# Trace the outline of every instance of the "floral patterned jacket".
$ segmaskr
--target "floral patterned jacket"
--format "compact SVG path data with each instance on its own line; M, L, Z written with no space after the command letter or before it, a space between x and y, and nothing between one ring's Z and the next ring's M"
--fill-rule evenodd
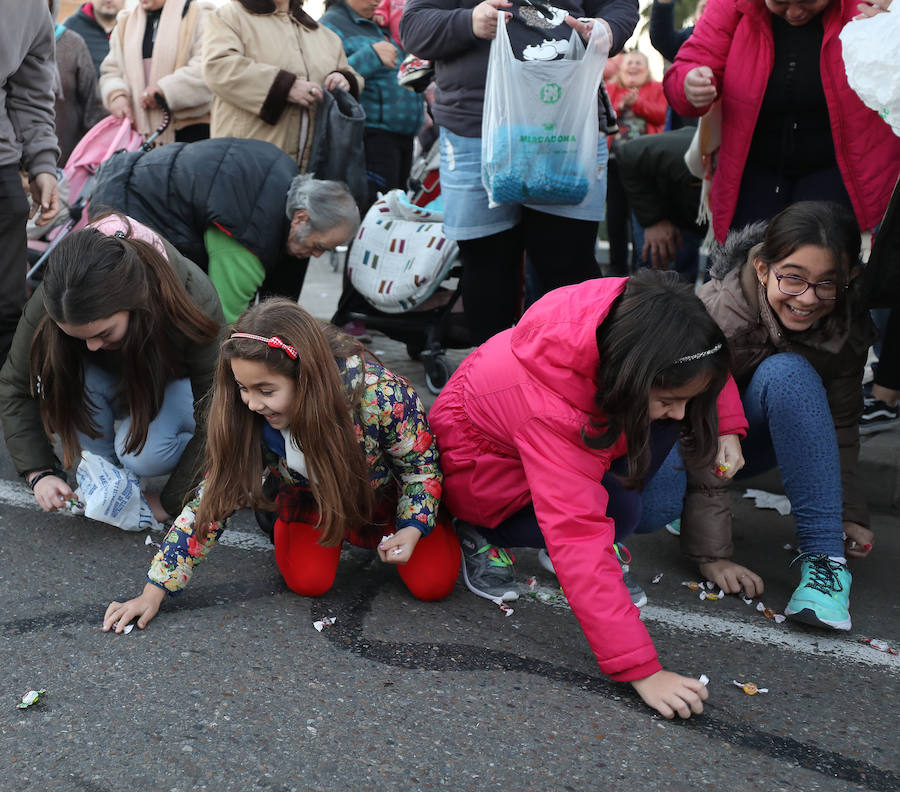
M411 385L376 362L353 356L345 360L337 361L347 393L353 393L365 376L365 387L357 410L355 424L358 437L365 450L373 489L397 487L396 528L415 526L426 536L433 529L441 497L442 481L437 444L430 430L422 403ZM202 494L202 486L174 522L153 561L147 575L148 581L176 595L188 584L194 567L202 562L227 526L227 518L212 525L204 543L194 537L194 519ZM289 469L285 460L266 449L265 455L270 471L289 484L302 484L307 482L298 472Z

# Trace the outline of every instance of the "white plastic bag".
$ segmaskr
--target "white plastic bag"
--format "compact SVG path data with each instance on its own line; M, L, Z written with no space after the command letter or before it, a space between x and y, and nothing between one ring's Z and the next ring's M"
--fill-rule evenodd
M119 527L127 531L140 531L160 528L141 492L139 479L134 473L118 467L105 458L91 452L83 451L81 460L76 471L76 477L87 517Z
M443 215L411 204L401 189L395 189L382 196L368 211L350 250L348 261L348 271L353 286L372 305L387 313L403 313L421 305L445 278L457 255L458 246L443 235Z
M492 207L504 203L578 205L586 199L597 178L598 106L597 95L609 48L609 40L603 25L595 23L586 50L578 33L573 31L565 58L549 61L535 60L519 61L511 49L504 14L498 16L497 35L491 45L488 65L482 128L482 179Z
M893 9L888 13L881 13L869 18L851 21L845 26L840 35L845 66L848 82L866 106L877 112L891 127L895 134L900 135L900 9Z

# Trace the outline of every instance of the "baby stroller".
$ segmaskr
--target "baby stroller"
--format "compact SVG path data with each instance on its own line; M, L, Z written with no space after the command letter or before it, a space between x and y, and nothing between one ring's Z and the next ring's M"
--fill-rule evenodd
M460 309L460 266L457 245L442 234L443 215L434 200L440 193L438 172L439 150L437 141L418 156L411 171L409 192L394 189L382 196L368 211L347 255L347 272L354 287L365 300L368 308L346 312L347 319L361 321L369 327L405 344L410 357L421 361L425 371L426 386L434 394L439 393L455 368L444 352L449 348L466 348L471 346Z
M29 233L29 261L31 265L26 274L26 282L32 290L40 279L39 273L50 253L71 232L84 227L87 223L86 207L91 195L95 176L101 164L119 150L136 151L140 148L149 151L158 137L163 133L170 123L170 113L164 98L157 93L155 99L163 111L163 119L158 128L144 141L132 127L129 119L116 119L109 115L88 131L73 150L59 177L61 197L67 204L60 212L56 221L47 230L37 226L34 233Z

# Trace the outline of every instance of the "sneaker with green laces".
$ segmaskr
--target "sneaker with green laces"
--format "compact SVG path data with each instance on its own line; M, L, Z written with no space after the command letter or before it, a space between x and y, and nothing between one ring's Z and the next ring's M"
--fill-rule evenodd
M514 558L506 549L493 545L472 525L461 520L455 520L455 527L462 551L463 562L462 567L464 581L468 589L478 596L491 600L512 601L518 599L519 594L515 578Z
M839 630L851 630L851 619L849 611L849 598L852 576L846 565L830 558L826 554L801 553L791 564L801 563L801 582L793 594L783 613L792 620L819 627L824 626Z

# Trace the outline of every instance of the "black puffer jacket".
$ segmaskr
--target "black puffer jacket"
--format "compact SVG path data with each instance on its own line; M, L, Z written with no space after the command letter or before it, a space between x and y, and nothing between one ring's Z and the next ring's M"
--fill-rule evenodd
M271 143L251 139L219 138L191 143L174 143L145 152L118 152L101 166L90 201L90 216L94 219L104 208L117 210L154 229L172 243L181 253L206 271L209 263L202 235L211 226L217 226L258 257L268 273L289 257L285 248L289 225L285 210L286 195L292 179L299 173L293 159Z

